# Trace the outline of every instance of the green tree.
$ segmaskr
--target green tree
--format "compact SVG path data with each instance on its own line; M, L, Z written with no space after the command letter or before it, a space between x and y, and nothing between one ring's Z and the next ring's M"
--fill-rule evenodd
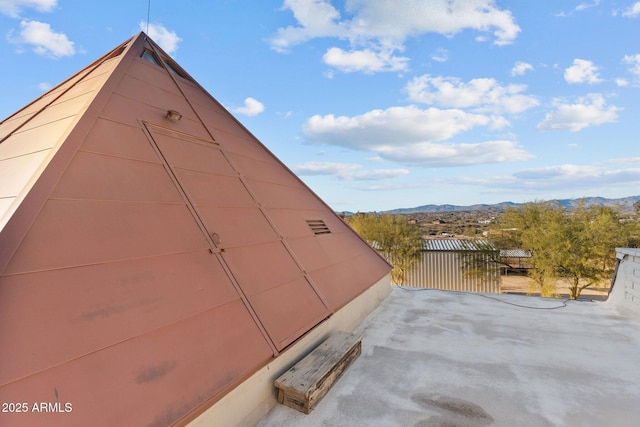
M401 286L405 281L406 275L415 265L419 259L422 242L422 231L417 225L409 224L405 216L397 215L366 213L358 213L347 218L346 222L364 239L387 257L392 264L391 279L392 283Z
M587 209L582 202L572 212L565 212L559 205L549 202L534 202L525 204L518 208L506 210L502 220L502 228L511 228L510 244L515 244L532 252L532 261L536 268L529 275L538 290L545 296L556 295L556 278L569 280L570 298L578 298L583 289L595 285L612 274L615 264L615 247L625 245L629 237L628 229L620 220L618 212L610 207L594 206ZM506 241L497 244L505 244Z
M494 283L499 280L500 252L490 241L481 239L475 239L471 240L460 240L461 251L457 253L459 261L463 267L465 275L474 277L477 282L484 286Z
M560 248L553 248L562 242L558 237L559 227L563 214L561 209L549 202L533 202L524 204L519 207L506 210L499 224L505 232L501 240L496 242L497 246L503 248L522 248L530 251L532 255L532 262L537 268L530 272L529 276L532 281L532 289L538 289L543 296L552 296L556 294L555 280L550 280L554 277L555 269L553 264L555 259L554 255Z

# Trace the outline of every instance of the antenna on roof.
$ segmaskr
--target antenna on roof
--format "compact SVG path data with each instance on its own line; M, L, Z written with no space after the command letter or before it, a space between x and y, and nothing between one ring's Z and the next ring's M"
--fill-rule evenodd
M146 33L148 36L149 30L149 26L150 14L151 0L148 0L148 9L147 18Z

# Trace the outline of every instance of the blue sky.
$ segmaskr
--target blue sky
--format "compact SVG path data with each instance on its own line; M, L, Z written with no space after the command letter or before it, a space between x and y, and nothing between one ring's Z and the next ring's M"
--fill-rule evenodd
M640 0L537 1L443 0L285 0L150 1L116 0L105 2L70 0L0 0L0 57L0 116L4 118L142 29L148 32L172 57L335 210L376 211L427 204L475 204L591 196L624 197L640 193Z

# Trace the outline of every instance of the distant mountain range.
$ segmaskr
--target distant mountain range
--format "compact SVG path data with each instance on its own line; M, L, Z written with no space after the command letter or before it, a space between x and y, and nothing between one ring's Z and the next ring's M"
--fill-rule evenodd
M435 205L431 204L410 208L402 208L385 211L382 213L397 214L428 213L457 212L480 211L496 211L500 212L507 208L519 207L522 203L505 202L494 204L478 204L466 206L452 205ZM588 206L596 205L617 207L623 212L634 212L634 202L640 201L640 196L632 196L624 198L611 199L600 197L588 197L577 199L571 199L551 200L557 202L562 206L569 209L576 207L582 200Z

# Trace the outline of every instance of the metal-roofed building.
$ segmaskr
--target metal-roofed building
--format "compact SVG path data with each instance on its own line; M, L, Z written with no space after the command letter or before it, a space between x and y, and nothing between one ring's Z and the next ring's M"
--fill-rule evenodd
M502 267L506 273L510 270L521 270L533 268L531 261L532 255L530 251L523 249L501 249L500 252L500 256Z
M27 413L1 413L0 425L145 426L183 425L202 415L218 425L233 425L258 420L273 399L272 377L335 330L351 331L389 292L389 264L352 231L334 212L144 33L139 33L0 123L0 402L28 402ZM31 404L44 401L50 411L34 412Z
M483 240L445 239L428 239L423 241L420 261L407 275L404 285L410 287L429 288L460 291L500 293L500 279L498 259L500 253L490 242Z

